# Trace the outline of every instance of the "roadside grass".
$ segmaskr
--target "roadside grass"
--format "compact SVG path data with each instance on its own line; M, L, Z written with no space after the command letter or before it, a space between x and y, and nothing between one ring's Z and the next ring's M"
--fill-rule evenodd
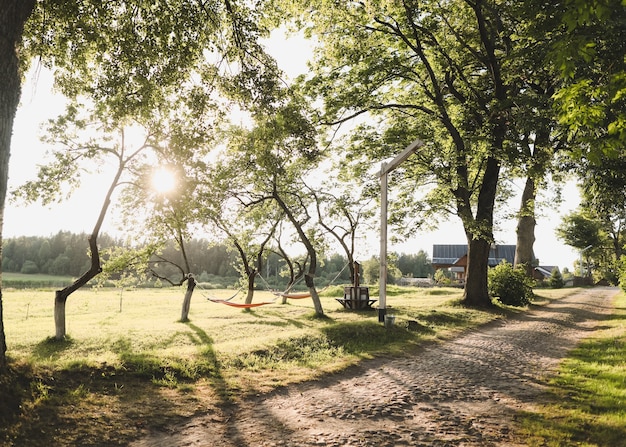
M537 406L536 410L521 415L522 434L529 446L615 446L626 445L626 296L622 292L616 299L614 313L603 323L603 329L596 332L575 349L562 364L556 376L549 381L550 389L545 402Z
M233 293L228 290L198 290L194 295L188 322L179 321L184 290L180 288L119 290L107 289L77 291L68 299L66 310L67 339L60 341L54 339L53 305L54 291L5 290L3 294L5 330L11 363L10 375L0 379L0 428L0 445L59 446L125 445L144 429L166 427L198 413L216 412L250 393L258 393L342 370L364 359L402 354L426 342L449 338L464 330L524 310L499 306L488 310L467 308L460 305L462 290L451 288L426 289L389 287L386 313L396 315L396 324L390 329L379 323L377 311L347 311L334 299L344 292L340 285L325 291L321 298L326 316L316 317L310 299L289 301L285 306L278 300L272 304L246 311L209 301L205 298L226 298ZM579 289L539 290L536 303L574 293ZM271 301L275 297L268 292L256 292L255 301Z

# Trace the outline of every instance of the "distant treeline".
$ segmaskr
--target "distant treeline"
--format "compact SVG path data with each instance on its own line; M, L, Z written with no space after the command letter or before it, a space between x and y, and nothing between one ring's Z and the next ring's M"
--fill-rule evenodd
M61 231L50 237L36 236L9 238L3 240L2 249L2 271L30 274L40 273L52 275L77 277L90 268L90 259L88 249L88 235L84 233L76 234L69 232ZM185 247L192 264L192 271L219 276L238 276L237 270L232 266L236 258L224 245L211 245L207 240L199 239L192 239ZM98 239L98 245L101 250L114 247L121 247L125 245L123 240L112 237L106 234L101 234ZM174 246L165 248L164 258L179 259Z
M7 272L75 277L79 276L90 268L90 260L88 250L88 235L84 233L78 234L62 231L52 236L26 236L4 239L2 246L2 270ZM228 278L234 280L239 277L240 260L236 252L224 245L211 243L205 239L193 239L187 242L185 249L193 271L200 282L207 282L216 278ZM390 270L396 272L396 276L426 277L432 273L432 267L426 253L421 251L416 254L394 254L390 256ZM341 283L351 283L350 271L346 266L346 257L336 254L322 260L317 270L320 286L333 280ZM286 263L275 254L270 254L261 273L271 285L285 284L287 280L282 272ZM377 260L371 259L363 262L362 273L362 281L370 283L377 281ZM100 250L125 246L124 241L104 234L98 237ZM163 258L177 260L181 255L172 243L164 249ZM176 275L176 269L172 267L171 275Z

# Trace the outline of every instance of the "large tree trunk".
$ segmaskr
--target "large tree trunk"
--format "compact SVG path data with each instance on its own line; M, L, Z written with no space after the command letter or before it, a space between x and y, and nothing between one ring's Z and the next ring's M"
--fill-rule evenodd
M536 222L534 209L535 209L536 188L534 179L529 176L526 181L522 196L519 213L517 229L516 228L517 237L514 266L524 266L527 275L532 277L533 269L533 248L535 240L535 232Z
M464 304L471 306L490 307L492 303L488 290L487 273L490 247L493 242L493 218L495 201L497 190L497 183L499 178L500 164L493 156L487 159L481 188L479 193L475 219L471 222L466 218L464 223L468 245L468 260L465 286L463 300ZM464 213L468 214L467 205Z
M189 315L191 300L196 284L194 277L190 273L187 280L187 287L183 302L181 316L181 322L185 322L189 321Z
M35 5L35 0L0 0L0 246L1 246L3 218L8 179L8 168L11 149L11 140L14 121L21 93L21 80L18 55L16 50L21 43L23 35L24 25L32 13ZM6 342L3 321L1 283L0 285L0 369L6 369Z
M490 242L482 239L470 239L468 241L467 268L466 281L464 293L464 300L465 304L471 306L484 307L492 305L488 292L488 283L487 276L489 251L491 246Z

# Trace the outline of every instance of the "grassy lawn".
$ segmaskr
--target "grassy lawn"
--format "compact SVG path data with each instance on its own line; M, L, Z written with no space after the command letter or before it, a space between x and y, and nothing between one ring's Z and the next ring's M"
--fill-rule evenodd
M395 355L414 348L421 343L447 338L463 330L524 310L498 307L488 311L464 308L458 304L462 293L459 289L389 288L386 313L396 315L396 326L387 329L379 322L377 311L347 311L334 299L342 295L342 287L336 287L321 297L326 317L316 317L310 299L293 300L286 304L274 303L247 311L212 302L205 298L225 298L233 292L225 290L199 290L194 294L188 323L179 322L184 289L82 290L69 297L66 309L68 340L54 341L53 305L54 291L4 290L4 320L12 371L0 386L4 394L0 414L0 445L123 445L136 436L139 428L167 426L197 413L215 411L248 393L256 393L341 370L364 359L382 355ZM537 304L572 293L578 289L541 290ZM254 301L272 301L274 297L269 292L257 292ZM412 330L408 330L407 321L418 322ZM369 293L376 299L377 290Z
M594 333L592 337L580 344L563 363L558 373L550 382L550 391L546 403L539 406L536 411L523 415L522 420L524 429L522 434L527 438L528 446L626 446L626 297L622 292L617 299L614 314L606 321L602 322L603 329Z

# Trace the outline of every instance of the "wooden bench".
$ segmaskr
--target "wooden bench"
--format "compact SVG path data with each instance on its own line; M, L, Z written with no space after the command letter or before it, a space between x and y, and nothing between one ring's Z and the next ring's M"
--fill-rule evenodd
M372 309L372 305L378 300L370 299L369 294L369 287L349 286L344 288L344 298L336 298L337 301L342 304L344 308L354 310L368 310Z

